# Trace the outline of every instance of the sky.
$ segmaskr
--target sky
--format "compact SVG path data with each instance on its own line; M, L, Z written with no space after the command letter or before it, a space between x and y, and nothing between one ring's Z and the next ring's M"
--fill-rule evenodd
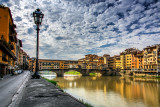
M82 58L87 54L96 54L102 56L105 54L118 55L123 51L128 48L137 48L141 50L147 46L156 44L160 44L160 0L0 0L0 4L3 4L11 9L12 16L15 24L16 24L17 37L22 40L23 44L23 50L31 57L36 57L36 25L34 24L34 20L32 16L33 12L38 8L41 10L44 16L40 30L39 38L40 43L39 44L40 48L39 53L39 59L48 59L71 60L76 60Z

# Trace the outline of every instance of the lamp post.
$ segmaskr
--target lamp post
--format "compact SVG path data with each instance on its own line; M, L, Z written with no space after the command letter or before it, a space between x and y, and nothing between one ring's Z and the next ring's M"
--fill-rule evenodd
M36 28L37 32L37 43L36 56L36 70L33 76L33 78L40 78L39 73L38 61L39 53L39 34L40 28L39 30L39 25L41 25L44 14L39 10L41 9L36 9L35 12L33 12L34 21L37 26L37 30Z

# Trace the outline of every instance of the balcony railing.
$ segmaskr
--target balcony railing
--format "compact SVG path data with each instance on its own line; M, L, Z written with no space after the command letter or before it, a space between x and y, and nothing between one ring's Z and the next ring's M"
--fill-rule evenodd
M11 49L11 45L4 40L0 40L1 43L5 45L8 49Z
M15 45L11 44L11 50L14 50L14 46Z
M9 43L10 46L9 46L11 50L14 50L14 46L13 43Z
M11 45L4 40L0 40L0 46L2 50L3 50L10 56L14 59L16 59L16 57L11 51Z

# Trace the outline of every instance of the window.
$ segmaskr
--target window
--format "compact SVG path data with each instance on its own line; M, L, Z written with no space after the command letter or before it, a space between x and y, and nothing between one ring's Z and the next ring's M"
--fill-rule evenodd
M2 51L2 59L3 61L7 61L6 57L6 53L3 53Z
M153 54L156 54L156 51L153 51Z

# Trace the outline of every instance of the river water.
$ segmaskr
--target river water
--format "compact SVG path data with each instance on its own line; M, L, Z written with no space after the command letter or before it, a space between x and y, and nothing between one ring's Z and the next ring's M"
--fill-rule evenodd
M137 78L123 77L111 77L108 76L104 77L57 77L52 80L58 81L59 86L64 89L64 91L70 94L78 99L82 99L86 102L90 103L91 104L95 107L160 107L160 80L156 79Z

